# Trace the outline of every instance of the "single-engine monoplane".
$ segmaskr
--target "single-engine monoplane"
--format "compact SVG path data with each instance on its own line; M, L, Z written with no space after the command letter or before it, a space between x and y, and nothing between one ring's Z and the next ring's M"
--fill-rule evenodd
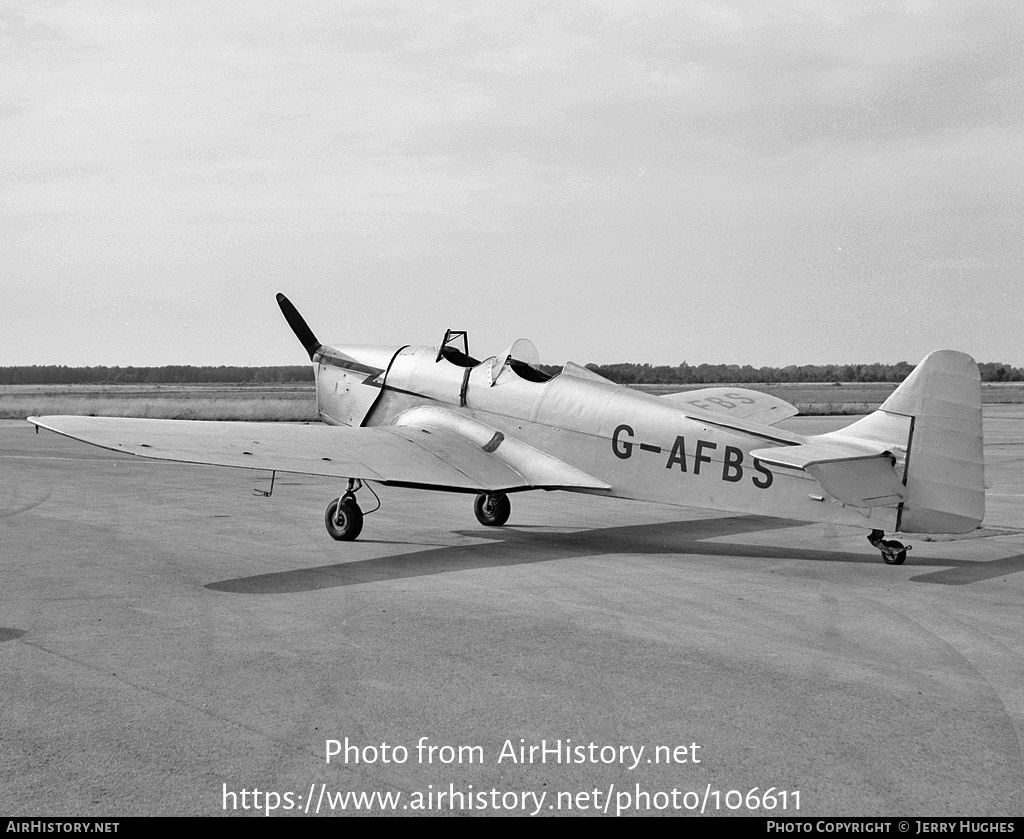
M364 517L356 496L365 481L475 495L474 511L481 525L503 526L511 514L510 494L531 490L557 490L864 528L887 564L902 564L909 548L885 535L886 531L907 534L967 533L982 524L985 500L980 378L973 358L947 349L930 353L875 412L838 431L807 437L777 427L798 409L775 396L731 385L657 397L616 384L583 366L568 363L554 376L541 371L535 345L521 338L503 352L480 361L470 355L466 333L448 330L437 347L328 346L321 343L289 300L278 293L279 308L316 367L317 425L61 416L28 418L35 425L94 445L149 458L325 476L345 481L345 488L327 507L324 524L334 540L353 540L361 531Z

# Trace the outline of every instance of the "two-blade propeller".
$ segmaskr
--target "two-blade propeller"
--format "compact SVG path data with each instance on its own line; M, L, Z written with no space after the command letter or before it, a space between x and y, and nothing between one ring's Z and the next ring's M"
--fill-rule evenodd
M300 342L306 350L311 361L323 345L319 342L306 322L298 311L285 295L278 293L276 297L278 303L287 322Z

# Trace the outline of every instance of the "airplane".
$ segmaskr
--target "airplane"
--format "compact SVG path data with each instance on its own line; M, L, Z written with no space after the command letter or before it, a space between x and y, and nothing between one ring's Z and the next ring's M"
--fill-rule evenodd
M985 497L980 378L976 362L967 354L943 349L929 354L876 411L837 431L805 437L777 426L799 411L779 398L745 388L725 386L657 396L626 388L572 362L552 376L541 371L536 346L521 338L500 354L481 360L470 356L467 333L448 329L438 347L329 346L321 343L287 297L276 295L282 313L315 366L317 410L321 423L307 425L61 416L27 418L37 427L108 449L149 458L340 478L347 488L325 509L325 529L336 541L356 540L363 526L363 512L355 496L367 482L475 495L474 512L482 526L504 526L511 514L510 494L532 490L554 490L869 529L868 540L887 564L901 565L910 548L884 534L964 534L982 525Z

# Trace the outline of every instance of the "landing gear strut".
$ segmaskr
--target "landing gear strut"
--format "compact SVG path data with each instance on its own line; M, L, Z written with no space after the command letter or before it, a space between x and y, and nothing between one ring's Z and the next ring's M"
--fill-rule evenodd
M479 522L486 526L500 526L506 523L510 515L511 505L506 494L481 494L476 497L474 505L474 512Z
M361 531L363 523L363 514L355 498L355 493L363 484L357 479L350 479L345 493L340 497L329 504L325 513L325 525L332 538L341 541L348 541L355 540Z
M911 550L911 546L905 546L897 540L884 540L884 532L876 529L871 532L867 538L871 545L881 551L882 559L886 564L895 565L902 565L906 558L907 551Z

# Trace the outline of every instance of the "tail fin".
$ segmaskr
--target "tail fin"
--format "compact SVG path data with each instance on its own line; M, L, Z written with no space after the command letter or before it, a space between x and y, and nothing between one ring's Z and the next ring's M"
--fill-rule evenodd
M879 410L836 434L843 437L897 444L892 447L904 456L903 479L906 494L897 521L897 530L910 533L965 533L978 527L984 518L985 491L980 377L977 365L969 355L944 349L929 354L881 406Z

